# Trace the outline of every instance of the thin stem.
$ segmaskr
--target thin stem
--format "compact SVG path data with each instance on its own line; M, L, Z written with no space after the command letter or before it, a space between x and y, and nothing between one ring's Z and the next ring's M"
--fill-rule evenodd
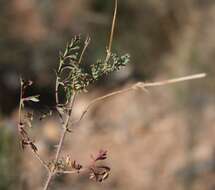
M45 162L40 156L36 151L35 153L32 149L32 152L40 163L41 163L42 167L43 165L44 167L48 172L50 170L46 163Z
M72 113L75 100L76 94L77 93L74 93L69 102L68 109L68 114L66 114L65 121L62 127L63 129L61 133L61 136L59 142L57 146L57 149L55 157L55 164L57 163L60 157L60 153L61 153L64 141L66 137L66 133L69 131L68 126L70 122ZM43 190L47 190L53 176L58 172L54 171L56 170L56 166L54 165L49 171L48 177L44 187ZM85 43L79 59L78 64L80 64L83 58L83 56L90 42L90 38L88 36L85 41ZM57 76L56 80L55 93L56 104L58 107L59 101L58 95L59 81L59 77Z
M131 91L139 89L146 90L147 87L151 87L162 86L171 84L186 81L191 80L198 79L206 77L206 73L201 73L199 74L191 75L183 77L170 79L168 80L161 81L148 83L140 82L134 84L130 87L125 89L119 90L105 95L97 98L93 100L87 105L85 109L82 113L80 117L76 122L72 123L72 125L78 124L84 117L91 107L97 103L103 100L111 97L117 95L125 93Z
M74 93L70 100L68 107L69 108L69 112L66 116L65 121L62 127L63 129L61 133L61 135L58 146L57 145L57 149L55 157L55 163L57 163L59 159L60 155L63 145L64 139L65 141L66 134L68 130L68 127L71 117L74 104L76 95L76 93ZM47 190L52 178L55 175L56 171L55 173L56 168L54 165L49 172L47 180L43 189L43 190Z
M143 84L145 83L138 83L145 87L161 86L175 83L186 81L191 80L198 79L206 77L206 73L201 73L199 74L191 75L183 77L171 79L157 82L147 83Z
M131 88L127 88L129 89L125 89L113 92L97 98L91 101L85 109L81 115L78 121L74 122L76 123L80 122L84 117L90 108L95 104L103 100L116 95L128 92L129 91L134 90Z
M18 114L19 122L19 126L21 124L22 120L21 111L22 111L23 97L23 85L22 78L20 78L20 93L19 108Z
M111 30L110 34L109 41L107 49L107 54L105 60L106 64L109 60L111 55L112 47L114 33L116 21L117 9L118 5L118 1L116 0L115 1L115 5L113 17L112 22Z
M47 190L53 175L53 173L51 172L49 172L48 177L47 179L44 187L43 190Z
M24 100L23 95L23 82L21 77L20 79L20 94L19 109L18 114L19 126L17 127L20 127L20 125L23 125L22 120L22 114L23 100ZM49 169L46 163L45 162L40 156L37 152L31 149L30 149L33 154L41 164L41 165L49 171Z
M59 102L58 92L59 86L59 78L57 75L56 79L55 88L55 96L56 106L58 106Z
M57 146L57 151L55 157L55 162L56 164L59 158L62 147L66 134L67 128L63 128L63 131L62 131L59 143Z
M118 5L118 1L116 0L115 1L115 6L113 18L112 20L112 24L110 36L108 48L108 52L111 52L112 48L112 44L113 40L114 32L116 22L116 18Z
M78 64L79 63L80 64L83 58L83 56L90 42L90 37L88 36L85 41L85 43L82 51L80 56Z

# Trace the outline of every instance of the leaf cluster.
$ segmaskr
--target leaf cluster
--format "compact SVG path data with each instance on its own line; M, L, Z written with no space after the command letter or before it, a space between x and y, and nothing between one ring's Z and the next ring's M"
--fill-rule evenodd
M120 56L115 53L110 53L109 58L107 54L106 60L99 60L95 63L91 65L86 70L86 66L82 62L83 54L84 54L87 46L88 46L90 40L88 37L85 41L79 36L75 36L71 41L66 47L65 51L60 53L60 60L57 72L57 77L59 86L62 86L66 94L68 101L71 96L74 93L83 91L87 91L87 87L91 84L98 80L103 76L111 73L120 69L128 64L130 60L130 56L127 54Z

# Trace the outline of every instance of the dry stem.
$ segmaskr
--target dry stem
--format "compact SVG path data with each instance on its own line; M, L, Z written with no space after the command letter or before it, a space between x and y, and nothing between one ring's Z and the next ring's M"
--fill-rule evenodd
M61 133L61 137L60 138L58 146L57 144L57 149L55 157L55 162L53 163L57 163L59 159L60 155L63 145L64 139L65 141L66 134L68 130L68 126L71 118L73 107L75 101L76 93L74 93L70 100L68 107L69 108L69 112L66 116L65 121L62 127L63 129ZM54 165L49 171L48 177L44 187L43 190L47 190L52 178L56 173L56 165Z
M183 77L171 79L166 80L162 81L148 83L140 82L133 84L131 87L124 89L113 92L110 93L103 96L97 98L91 101L86 107L82 113L80 117L76 122L72 123L72 125L79 124L79 122L83 119L85 115L89 110L92 106L101 101L110 97L121 94L131 91L139 89L143 90L147 90L145 89L151 87L162 86L167 85L180 82L191 80L198 79L206 77L206 75L205 73L201 73L199 74L191 75Z
M111 52L113 39L115 26L116 20L117 9L118 5L118 1L116 0L115 1L115 6L114 13L112 21L112 24L110 36L109 40L108 49L108 50L106 51Z
M105 60L106 64L109 60L111 55L112 47L114 33L116 21L117 9L118 5L118 1L116 0L115 1L115 5L113 17L112 22L111 30L107 49L107 54Z

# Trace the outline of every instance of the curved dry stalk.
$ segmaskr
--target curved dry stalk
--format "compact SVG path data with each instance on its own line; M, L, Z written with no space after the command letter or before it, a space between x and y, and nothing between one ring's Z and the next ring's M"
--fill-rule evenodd
M146 88L153 87L162 86L171 84L186 81L191 80L198 79L206 77L206 73L201 73L199 74L191 75L183 77L170 79L162 81L145 83L143 82L139 82L132 85L131 87L113 92L110 93L103 96L97 98L91 101L86 107L82 113L80 117L76 122L72 123L72 125L78 124L81 121L92 106L108 98L131 91L139 89L147 91L146 90Z

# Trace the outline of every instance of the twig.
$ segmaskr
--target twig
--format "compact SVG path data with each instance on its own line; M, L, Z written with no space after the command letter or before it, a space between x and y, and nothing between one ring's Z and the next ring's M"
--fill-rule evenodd
M92 106L101 101L110 97L121 94L131 91L139 89L146 90L146 88L151 87L162 86L171 84L186 81L191 80L198 79L206 77L206 75L205 73L201 73L199 74L191 75L183 77L177 78L161 81L148 83L140 82L133 84L131 87L117 91L113 92L97 98L91 101L86 107L82 113L79 119L73 123L71 124L73 125L77 124L81 121Z
M63 129L61 133L61 137L60 138L58 146L57 144L57 149L55 157L55 162L53 163L57 163L59 159L60 155L63 145L64 139L65 141L66 134L68 130L68 127L72 113L73 107L75 101L76 93L74 93L70 100L68 107L69 109L70 107L69 112L66 116L64 124L62 127ZM48 177L44 187L43 190L47 190L52 178L56 173L56 165L54 165L49 171Z

